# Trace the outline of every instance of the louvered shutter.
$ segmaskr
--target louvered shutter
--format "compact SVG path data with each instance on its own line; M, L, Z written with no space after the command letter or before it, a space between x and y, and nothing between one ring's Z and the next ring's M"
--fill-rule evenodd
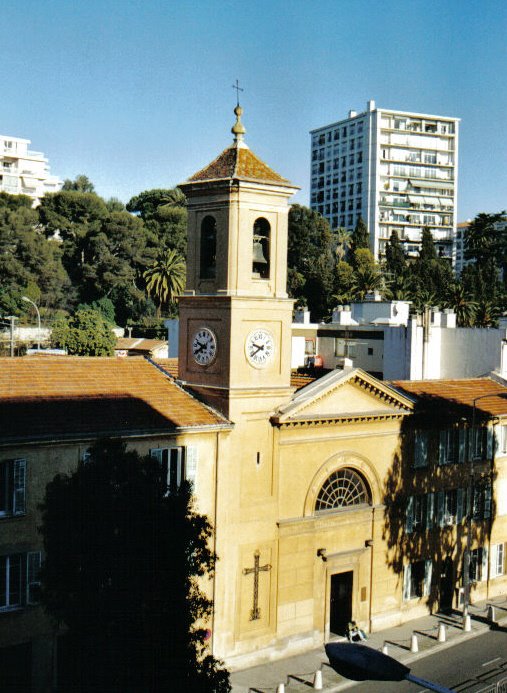
M482 554L481 571L480 580L485 582L488 578L488 547L484 546L482 549Z
M411 564L407 564L404 569L403 588L403 600L406 601L410 599L411 595L410 596L411 574Z
M24 514L26 510L26 460L20 459L14 460L13 467L13 514L15 515Z
M426 526L425 528L430 530L433 529L435 521L435 493L428 493L427 496L426 522Z
M444 526L445 494L443 491L439 491L436 495L437 507L437 511L436 515L437 521L438 526L442 527Z
M486 431L486 437L487 459L492 460L494 452L495 432L493 427L489 426Z
M432 569L432 560L426 560L425 563L423 594L423 596L428 596L431 591Z
M439 437L439 464L442 465L446 464L446 453L447 431L441 429Z
M415 435L414 452L414 468L418 468L427 466L428 460L428 435L427 431L416 431Z
M457 488L457 523L460 524L465 516L465 505L466 491L462 488Z
M466 460L466 429L460 426L459 433L459 450L458 459L459 463L464 463Z
M36 604L39 600L40 577L41 561L41 552L29 552L27 555L27 575L26 592L27 590L26 599L28 604Z
M405 528L407 533L412 533L413 529L414 517L414 497L410 495L407 499L406 514L406 523Z
M195 487L196 477L197 477L198 455L199 449L195 446L186 446L185 473L185 479L191 482L193 487Z
M492 489L490 480L485 485L483 489L484 495L484 519L490 519L491 515Z

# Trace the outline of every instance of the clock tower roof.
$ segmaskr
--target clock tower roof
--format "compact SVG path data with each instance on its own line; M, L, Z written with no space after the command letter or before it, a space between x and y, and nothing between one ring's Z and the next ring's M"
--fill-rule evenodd
M243 141L243 136L246 131L240 120L243 110L238 104L234 110L236 117L236 121L231 130L234 135L234 142L209 164L190 177L185 183L189 184L199 182L203 182L232 179L261 182L276 185L280 185L293 187L289 180L278 174L253 153Z

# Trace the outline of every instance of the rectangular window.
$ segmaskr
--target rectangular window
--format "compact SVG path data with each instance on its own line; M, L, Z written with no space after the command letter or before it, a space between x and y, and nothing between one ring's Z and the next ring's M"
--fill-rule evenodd
M437 502L437 518L439 526L443 527L455 525L462 519L464 511L464 495L462 489L452 489L450 490L440 491L436 494Z
M185 447L159 448L150 450L150 455L158 460L164 476L167 480L167 494L171 494L178 490L183 480L189 481L195 484L197 471L198 451L196 447L190 446Z
M27 604L36 604L38 600L38 595L40 583L41 552L30 552L28 553L19 553L0 556L0 610L6 610L19 608Z
M0 462L0 517L16 516L25 514L26 510L26 460L21 459Z
M433 528L434 506L434 493L412 496L407 499L406 520L405 528L407 533L422 531Z
M505 575L505 558L506 554L505 550L505 546L504 542L499 544L495 544L491 546L491 562L490 566L491 574L491 578L499 577Z
M421 560L412 563L405 566L404 573L404 579L403 598L405 601L418 598L429 595L431 587L432 564L431 560Z
M341 338L335 338L335 356L342 357L350 358L354 358L357 356L356 349L356 345L348 340Z
M491 508L492 490L490 481L488 480L483 483L476 483L473 490L472 516L474 520L479 521L491 518Z
M466 454L466 430L462 427L452 427L440 431L439 460L439 464L442 465L453 463L464 463Z
M470 560L469 573L471 582L478 582L487 580L487 547L481 547L472 550L470 553Z

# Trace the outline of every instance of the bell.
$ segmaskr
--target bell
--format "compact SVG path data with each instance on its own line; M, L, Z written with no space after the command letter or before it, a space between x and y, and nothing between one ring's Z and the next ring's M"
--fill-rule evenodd
M253 240L253 264L262 264L267 265L267 261L264 255L261 240Z

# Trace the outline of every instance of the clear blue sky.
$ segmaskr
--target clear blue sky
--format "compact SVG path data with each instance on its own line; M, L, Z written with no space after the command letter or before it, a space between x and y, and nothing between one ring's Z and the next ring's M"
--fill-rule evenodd
M302 188L295 201L309 203L309 130L345 117L350 109L361 111L371 97L382 107L460 117L459 221L483 211L492 212L507 208L507 4L506 0L318 0L249 0L26 0L2 3L0 27L0 53L2 69L0 133L32 139L32 149L45 151L54 173L65 179L83 173L90 177L103 197L115 196L125 201L145 188L172 187L209 162L230 142L235 94L231 86L237 77L245 89L242 100L248 144L262 159Z

